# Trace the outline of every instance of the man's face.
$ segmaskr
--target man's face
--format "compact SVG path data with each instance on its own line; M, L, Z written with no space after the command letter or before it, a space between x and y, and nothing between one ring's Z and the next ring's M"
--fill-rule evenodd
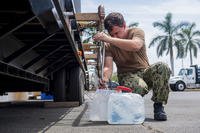
M121 38L121 39L125 38L125 26L121 27L117 26L113 26L112 30L109 32L110 35L115 38Z

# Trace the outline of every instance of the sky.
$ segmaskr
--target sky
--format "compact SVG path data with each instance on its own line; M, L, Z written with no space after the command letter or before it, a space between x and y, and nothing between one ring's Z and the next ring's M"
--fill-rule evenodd
M162 22L168 12L172 13L172 21L175 25L176 24L183 21L186 22L195 22L197 26L196 26L195 30L200 30L200 10L199 12L200 4L200 0L81 0L81 12L85 13L90 12L97 12L97 9L100 4L104 5L106 15L111 12L121 12L124 16L127 25L133 22L138 22L139 26L138 27L143 29L145 33L145 38L146 42L147 52L150 64L157 63L155 62L161 61L167 63L170 67L170 62L169 55L163 54L163 57L157 57L156 50L156 46L154 47L148 48L149 44L153 38L157 36L158 35L163 34L156 28L154 28L152 24L157 21ZM175 65L175 74L177 74L180 68L185 67L189 67L190 65L189 54L186 58L182 59L176 59L176 56L174 57ZM200 49L199 49L197 58L193 58L193 64L195 64L200 65ZM174 55L176 55L176 50L175 52L174 50Z

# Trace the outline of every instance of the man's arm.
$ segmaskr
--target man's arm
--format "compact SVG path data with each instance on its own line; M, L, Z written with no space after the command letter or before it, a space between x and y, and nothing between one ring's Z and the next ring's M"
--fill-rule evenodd
M109 82L109 80L111 77L113 70L113 58L110 56L106 56L105 59L103 73L103 82Z
M100 84L99 88L103 88L101 89L106 88L107 84L106 86L106 82L109 82L109 80L111 77L113 69L113 58L110 56L106 56L105 59L103 73L103 77L101 78L104 78L100 80Z
M144 42L141 38L137 37L133 37L132 39L124 39L116 38L109 36L106 34L102 32L101 33L97 33L93 38L94 38L94 40L98 41L98 40L106 42L119 48L127 51L137 51L141 49L144 44Z

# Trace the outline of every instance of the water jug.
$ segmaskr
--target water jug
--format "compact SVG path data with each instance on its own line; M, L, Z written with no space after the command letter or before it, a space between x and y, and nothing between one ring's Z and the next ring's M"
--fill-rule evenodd
M143 123L145 119L145 115L144 100L139 94L131 93L113 93L111 94L110 94L108 102L108 114L107 112L108 118L108 123L111 124L139 124Z
M96 93L95 91L95 95L93 99L94 100L92 100L88 102L88 106L89 120L94 121L107 121L107 111L108 103L109 95L112 93L114 93L114 90L107 90L101 89L97 89Z

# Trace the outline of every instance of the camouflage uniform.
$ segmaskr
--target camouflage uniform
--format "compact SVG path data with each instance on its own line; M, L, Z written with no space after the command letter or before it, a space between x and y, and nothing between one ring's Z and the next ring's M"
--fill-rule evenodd
M130 88L133 90L133 93L137 93L143 96L148 93L151 89L153 90L153 94L152 99L154 102L161 102L165 104L167 103L169 92L169 87L168 82L170 75L170 70L167 64L161 63L163 62L158 62L148 67L147 69L139 71L135 73L130 72L122 73L118 73L119 84Z

